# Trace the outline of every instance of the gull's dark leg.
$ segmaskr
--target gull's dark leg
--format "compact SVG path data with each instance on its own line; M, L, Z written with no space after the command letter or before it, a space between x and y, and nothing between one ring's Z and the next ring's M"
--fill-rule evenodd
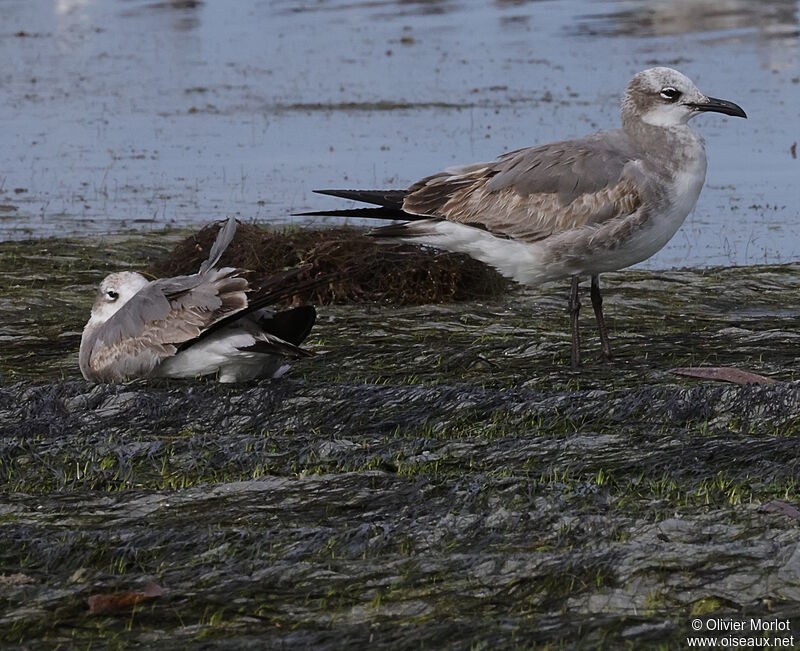
M578 318L581 306L578 293L579 289L579 276L572 276L571 292L569 302L569 307L571 328L572 340L571 363L572 368L575 369L579 367L581 363L580 358L580 340Z
M599 334L601 343L602 355L606 360L612 360L612 355L608 335L602 308L603 301L600 289L599 280L599 275L591 275L591 288L590 295L598 326Z

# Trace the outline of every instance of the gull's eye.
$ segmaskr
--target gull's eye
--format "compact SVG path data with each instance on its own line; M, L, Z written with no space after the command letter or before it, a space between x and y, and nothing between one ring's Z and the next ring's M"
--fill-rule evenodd
M660 96L665 99L671 102L675 102L681 97L682 93L678 90L673 87L664 87L660 92Z
M106 296L109 301L114 301L118 298L119 294L115 291L110 289L105 292Z

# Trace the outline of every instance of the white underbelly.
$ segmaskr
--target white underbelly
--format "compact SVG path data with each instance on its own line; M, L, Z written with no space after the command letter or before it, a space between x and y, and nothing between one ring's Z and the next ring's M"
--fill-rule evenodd
M651 218L640 227L636 229L627 237L616 242L609 241L607 246L602 246L586 254L581 269L583 273L591 275L625 268L646 260L662 249L678 230L686 219L688 212L681 208L676 207L670 211Z
M272 376L281 371L281 359L269 355L242 350L255 343L254 337L248 332L231 326L216 333L163 361L155 370L153 374L160 377L177 378L191 378L214 374L219 376L220 382L244 381L264 376Z
M661 249L679 229L691 209L685 204L675 204L670 211L654 216L632 230L620 229L621 237L616 237L614 229L600 227L574 229L538 242L528 243L516 240L495 237L484 230L448 222L436 223L437 234L419 237L408 237L406 241L425 244L451 251L465 253L497 269L501 274L522 284L535 285L576 275L591 275L622 269L647 259Z

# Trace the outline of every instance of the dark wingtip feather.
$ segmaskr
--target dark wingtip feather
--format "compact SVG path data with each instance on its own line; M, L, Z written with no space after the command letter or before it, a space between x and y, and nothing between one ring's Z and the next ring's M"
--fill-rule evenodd
M281 356L291 358L314 357L315 353L301 348L289 342L281 340L277 338L271 338L266 341L257 341L252 345L239 348L242 350L264 354Z
M259 326L266 332L292 344L299 345L308 336L316 321L316 311L314 307L309 305L305 305L276 313L259 319Z
M361 190L339 189L325 189L323 190L314 190L315 193L367 203L387 208L396 209L401 210L407 192L404 190Z
M349 217L369 219L398 220L409 220L415 218L401 210L380 207L376 208L362 208L331 210L316 211L297 213L292 213L292 216L333 217Z
M433 234L429 230L420 227L423 225L417 223L402 223L398 224L393 224L372 229L365 234L369 237L380 239L385 238L405 238L420 237Z

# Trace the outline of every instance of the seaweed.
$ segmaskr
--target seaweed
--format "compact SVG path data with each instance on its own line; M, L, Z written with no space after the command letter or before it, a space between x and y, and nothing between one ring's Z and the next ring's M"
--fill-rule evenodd
M292 300L320 305L331 304L355 304L375 302L403 305L411 305L483 299L501 295L511 284L491 268L463 254L455 254L398 242L380 242L366 236L365 231L347 227L323 229L269 229L250 224L240 223L235 237L222 259L224 265L249 270L252 284L257 287L274 274L288 267L304 266L297 282L316 277L333 277L326 285L297 293ZM172 276L194 272L205 258L216 236L218 225L210 225L178 243L170 253L152 263L148 270L153 276Z

